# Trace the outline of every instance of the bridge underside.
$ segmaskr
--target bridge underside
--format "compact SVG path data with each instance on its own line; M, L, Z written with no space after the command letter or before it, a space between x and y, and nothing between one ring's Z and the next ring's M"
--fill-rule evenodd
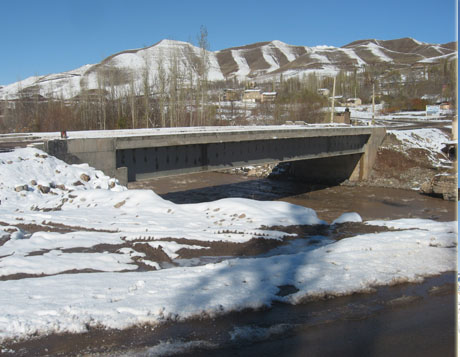
M293 138L213 143L120 149L116 149L116 166L118 170L126 168L128 181L135 181L158 177L206 171L211 171L242 166L291 161L295 161L292 174L316 181L325 176L336 181L335 176L349 178L355 169L365 150L371 134L362 134L360 135L353 135Z

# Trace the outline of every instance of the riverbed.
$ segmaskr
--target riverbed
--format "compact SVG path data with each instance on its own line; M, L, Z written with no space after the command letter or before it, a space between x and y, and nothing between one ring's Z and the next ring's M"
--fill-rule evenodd
M257 178L218 172L203 173L154 179L129 184L129 188L146 188L151 189L165 199L177 203L190 203L207 202L230 197L239 197L265 201L279 200L314 209L319 217L329 223L345 212L357 212L363 220L384 219L415 218L431 219L441 221L451 221L456 220L456 207L455 202L447 201L434 197L419 194L418 191L379 187L359 186L339 186L309 185L299 181L288 179Z

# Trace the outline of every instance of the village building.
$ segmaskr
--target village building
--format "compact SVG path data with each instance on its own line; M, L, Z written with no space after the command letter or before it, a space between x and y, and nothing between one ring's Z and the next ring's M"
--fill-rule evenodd
M362 105L362 100L359 98L348 98L345 104L345 106L350 107L354 107Z
M261 95L261 102L274 102L276 100L277 92L263 92Z
M348 108L346 108L345 111L341 112L334 111L333 119L333 123L347 124L351 124L350 112ZM331 123L331 114L330 110L324 112L325 114L322 120L322 123Z
M253 102L253 103L257 102L261 100L261 90L259 89L248 89L244 91L243 98L242 100L245 102Z
M238 101L240 98L240 92L234 89L224 89L224 93L223 98L224 101Z
M317 94L322 95L328 97L330 93L330 90L326 88L319 88L321 89L317 89Z
M450 110L454 109L452 104L448 102L442 102L439 106L441 110Z

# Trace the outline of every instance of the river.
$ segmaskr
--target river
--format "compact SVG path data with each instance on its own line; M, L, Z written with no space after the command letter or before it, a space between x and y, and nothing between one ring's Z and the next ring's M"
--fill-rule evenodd
M451 221L456 220L455 203L420 194L416 191L388 188L361 186L336 186L330 187L318 185L308 185L302 182L286 179L279 179L257 178L218 172L209 172L187 175L161 178L138 182L130 183L128 188L142 188L151 189L165 199L178 203L188 203L207 202L229 197L238 197L254 199L263 201L280 200L314 209L320 219L330 222L345 212L358 212L364 220L380 219L423 218L444 221Z

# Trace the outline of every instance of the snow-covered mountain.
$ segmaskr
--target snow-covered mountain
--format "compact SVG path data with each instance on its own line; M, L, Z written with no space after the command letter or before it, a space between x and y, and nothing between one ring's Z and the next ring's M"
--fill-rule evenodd
M371 39L356 41L341 47L325 46L310 47L290 45L279 41L263 42L211 52L205 51L208 64L207 78L211 81L230 79L260 81L278 79L281 75L285 78L307 74L313 72L321 75L330 76L337 74L341 70L361 69L366 65L384 63L396 68L408 67L418 64L433 64L445 59L451 60L457 57L457 43L437 44L422 43L410 37L387 41ZM200 72L200 59L204 57L202 50L186 42L167 40L163 40L151 46L140 49L124 51L110 56L97 64L83 66L74 70L62 73L30 77L22 81L0 87L0 99L15 99L22 93L38 93L44 97L72 98L83 93L98 89L121 93L128 91L142 93L147 79L149 86L159 85L160 79L159 73L164 73L167 83L169 74L174 71L185 84L196 80Z

